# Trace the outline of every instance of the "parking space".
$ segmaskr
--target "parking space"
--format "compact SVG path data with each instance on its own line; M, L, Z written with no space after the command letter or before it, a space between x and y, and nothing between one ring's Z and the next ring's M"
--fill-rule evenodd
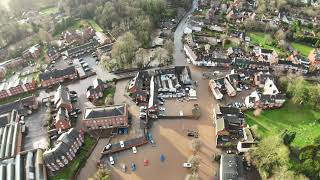
M44 126L46 122L46 115L47 107L43 105L40 105L38 111L34 112L31 116L25 117L25 123L27 127L27 133L23 140L23 150L28 150L37 148L41 148L45 149L49 146L48 139L47 131L47 127Z
M184 99L172 99L168 100L165 100L164 105L159 107L160 112L158 112L167 116L177 116L186 115L190 115L192 114L192 110L193 106L196 102L197 101L188 101Z

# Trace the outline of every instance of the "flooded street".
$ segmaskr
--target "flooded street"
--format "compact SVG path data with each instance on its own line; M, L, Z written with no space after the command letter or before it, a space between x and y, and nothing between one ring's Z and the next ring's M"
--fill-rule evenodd
M201 116L199 120L182 119L174 120L162 120L155 121L151 130L157 146L149 144L138 148L138 154L133 154L130 150L115 155L116 166L110 167L112 171L112 178L118 180L118 179L125 180L164 180L183 180L191 171L181 166L192 156L191 140L193 139L186 135L187 129L197 129L199 132L199 137L202 143L201 149L198 155L201 159L199 173L200 179L207 180L212 179L217 171L218 163L212 163L210 159L214 152L216 151L214 137L215 139L215 130L213 126L212 110L216 103L208 88L208 80L202 79L202 75L203 69L196 67L190 66L191 72L193 80L197 81L198 86L197 91L198 100L187 102L173 102L177 100L171 100L169 104L166 100L165 107L170 112L183 110L184 114L191 114L190 110L193 104L199 104L201 111ZM178 66L187 65L182 42L183 30L187 25L186 21L189 14L196 8L196 0L193 9L185 17L178 26L175 32L174 37L175 52L174 55L175 60L174 65ZM126 164L129 170L125 173L121 171L121 164ZM135 163L137 167L136 171L132 172L130 168L131 163ZM165 156L165 161L161 163L160 158L161 153ZM149 160L149 165L144 167L143 160ZM115 99L123 99L116 96ZM116 95L121 97L121 94Z

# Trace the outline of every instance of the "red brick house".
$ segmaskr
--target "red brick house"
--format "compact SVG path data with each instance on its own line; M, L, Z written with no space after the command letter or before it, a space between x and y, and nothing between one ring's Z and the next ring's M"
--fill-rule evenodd
M38 44L37 44L33 46L23 52L23 58L33 58L35 59L39 57L41 53L41 46Z
M61 56L61 54L57 49L53 47L49 47L48 50L45 55L46 60L49 62L58 60Z
M21 80L19 78L13 81L7 82L0 84L0 99L8 98L9 97L23 93L27 92L34 91L37 87L35 80L34 81L33 77L29 76Z
M74 80L78 79L78 74L75 67L73 66L71 66L64 69L55 69L51 71L40 74L39 79L40 77L41 86L44 87L50 87L57 84L61 83L67 80Z
M55 126L57 130L62 131L66 129L67 129L71 128L71 124L69 118L68 112L66 108L61 107L61 109L60 107L55 118L54 125Z
M115 105L111 106L99 107L87 108L84 110L82 123L86 128L90 130L99 129L110 129L114 128L127 127L129 126L128 121L128 111L126 103L121 105Z

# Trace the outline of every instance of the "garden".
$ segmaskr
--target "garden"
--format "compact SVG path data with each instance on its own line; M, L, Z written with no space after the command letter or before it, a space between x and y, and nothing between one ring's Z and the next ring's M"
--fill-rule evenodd
M295 104L291 101L288 101L281 109L277 109L264 111L258 116L254 116L252 111L246 113L247 119L247 123L251 126L256 124L258 127L257 131L259 135L263 138L272 135L279 134L285 130L297 133L293 142L292 141L292 146L304 147L305 146L313 143L315 138L320 135L320 112L314 110L308 106L303 106Z

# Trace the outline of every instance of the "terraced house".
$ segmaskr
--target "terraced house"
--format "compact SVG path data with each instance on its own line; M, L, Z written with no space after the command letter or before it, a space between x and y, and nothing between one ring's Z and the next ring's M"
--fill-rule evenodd
M57 84L61 83L67 80L74 80L78 79L78 74L75 67L73 66L71 66L64 69L55 69L51 71L40 74L39 79L40 77L41 86L44 87L50 87Z
M58 171L64 167L75 158L76 153L84 142L84 135L83 133L76 130L76 129L73 128L68 131L62 134L58 139L54 147L53 148L48 150L43 153L43 157L45 166L52 172Z

